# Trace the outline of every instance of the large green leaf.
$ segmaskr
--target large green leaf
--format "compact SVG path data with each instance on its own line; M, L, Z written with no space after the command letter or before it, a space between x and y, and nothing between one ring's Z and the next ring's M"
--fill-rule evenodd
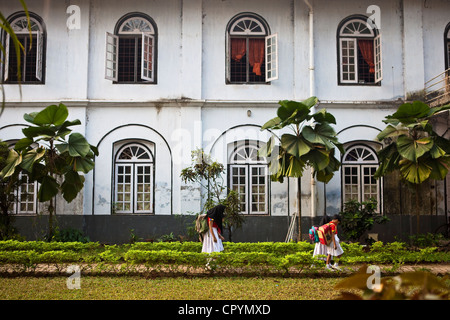
M23 155L23 160L21 164L20 165L22 168L28 172L32 172L32 169L35 162L42 158L45 154L46 150L42 148L36 148L31 150L30 150Z
M322 123L326 122L329 123L336 124L336 120L335 117L324 108L324 109L319 110L318 112L313 115L313 117L317 122Z
M309 116L310 108L306 105L301 102L292 101L288 100L284 100L279 102L280 106L277 110L277 115L282 121L280 124L281 127L284 127L288 125L295 124L297 125L301 123L306 120L308 120L312 117Z
M407 129L400 125L401 126L398 126L388 125L384 130L377 135L377 139L380 141L382 141L387 138L397 137L397 136L406 134L408 133L408 129Z
M309 152L311 148L308 142L304 140L302 136L298 136L290 134L283 134L281 138L281 143L283 147L288 153L298 158Z
M270 157L273 151L274 143L274 136L271 136L267 142L267 143L262 146L262 147L258 149L258 156L263 157Z
M81 124L81 121L77 119L73 121L65 121L62 125L56 126L57 131L57 135L60 137L64 137L72 132L72 130L68 128L68 127Z
M399 162L402 158L397 149L397 146L394 142L378 152L378 156L380 160L380 164L377 170L374 175L375 178L379 178L386 174L395 170L399 168Z
M38 125L53 125L57 126L63 124L66 119L67 119L68 115L68 109L64 104L60 103L59 105L51 105L47 107L43 110L38 113L34 118L34 123Z
M268 121L261 127L261 132L262 130L271 129L279 129L283 128L280 125L280 123L283 121L278 117L276 117Z
M340 163L334 156L334 149L331 153L330 151L328 166L322 170L318 171L314 171L318 181L325 183L327 183L331 180L334 175L334 171L335 173L340 167Z
M16 142L15 146L14 144L14 149L18 151L20 151L28 147L34 142L33 139L29 138L23 138Z
M35 127L29 127L22 129L22 131L26 137L31 139L37 137L42 137L46 138L51 139L55 137L55 130L51 130L53 129L48 127L42 127L39 126Z
M44 178L43 176L38 192L38 198L39 202L45 202L50 200L55 196L58 194L59 189L59 185L55 179L56 178L54 178L50 176L45 176Z
M397 149L401 156L411 161L416 163L419 157L423 156L426 152L430 151L434 144L432 138L428 137L415 140L408 136L403 135L398 137L397 144Z
M69 170L64 176L64 181L61 186L61 189L63 197L69 203L74 200L83 187L85 179L84 177L78 174L78 172L71 170Z
M329 125L325 123L318 124L313 128L310 126L305 126L302 131L302 134L305 139L314 144L321 144L326 146L326 148L330 149L334 148L334 142L337 142L337 138L335 136L335 132L333 128Z
M12 148L9 152L5 167L4 167L0 173L0 178L6 178L10 176L14 173L16 166L18 166L22 161L22 155L13 149Z
M315 105L318 103L318 98L314 96L311 97L307 99L302 101L302 105L303 104L309 108L310 109Z
M430 110L429 106L423 102L419 101L415 101L412 103L405 103L400 106L399 107L397 111L392 116L392 118L398 119L402 122L406 121L408 122L412 120L413 119L418 119L423 118L427 116Z
M402 177L407 181L414 184L419 184L423 182L429 178L432 171L432 167L424 161L414 162L407 159L401 159L400 162L400 172Z
M82 134L78 133L72 133L69 137L68 142L59 144L56 146L60 153L63 153L68 152L71 157L84 157L89 153L90 149L90 145Z
M430 178L436 180L443 180L446 178L449 171L450 163L450 156L444 156L434 159L428 159L430 160L426 162L432 169L432 171L430 175Z
M94 162L91 160L87 158L75 157L73 160L73 170L82 172L87 173L93 169L94 167Z
M287 164L287 168L285 168L285 176L292 177L297 177L295 178L301 177L304 169L305 164L295 156L290 156Z
M302 157L303 162L304 161L312 167L317 171L320 171L325 169L328 165L330 161L329 154L329 152L316 148L314 149L313 149Z
M33 112L29 114L25 113L23 118L28 122L33 123L31 124L35 124L34 122L35 116L39 113L37 112Z

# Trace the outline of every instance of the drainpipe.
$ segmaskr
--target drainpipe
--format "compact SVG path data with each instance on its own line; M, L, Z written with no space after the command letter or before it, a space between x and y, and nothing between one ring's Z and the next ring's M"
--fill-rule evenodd
M315 78L314 45L314 12L313 7L308 0L304 0L305 4L308 6L309 10L309 64L310 86L310 97L315 95ZM311 180L310 184L311 190L311 216L312 218L316 216L316 204L315 200L316 194L316 182L313 176L313 172L311 172ZM315 107L311 110L315 113Z

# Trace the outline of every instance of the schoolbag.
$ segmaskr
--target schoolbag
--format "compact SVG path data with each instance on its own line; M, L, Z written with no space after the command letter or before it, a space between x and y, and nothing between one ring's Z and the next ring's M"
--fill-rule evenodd
M331 223L328 223L318 228L318 234L320 242L321 243L325 245L328 245L331 241L332 231L331 227Z
M202 235L207 231L208 231L209 228L206 217L206 214L199 214L196 219L195 224L195 228L196 232Z
M316 226L312 226L309 230L309 234L310 240L314 243L316 243L320 241L319 239L318 232L317 234L318 227Z

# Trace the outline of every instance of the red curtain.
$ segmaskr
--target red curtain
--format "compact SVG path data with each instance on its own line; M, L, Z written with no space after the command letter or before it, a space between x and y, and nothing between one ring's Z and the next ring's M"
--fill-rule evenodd
M248 55L249 63L253 70L252 70L256 75L261 76L261 66L264 61L265 49L265 39L249 39L249 51ZM239 63L243 57L246 53L246 38L232 38L231 41L231 59Z
M265 39L251 39L249 45L249 62L251 67L253 67L253 71L256 75L261 76L261 66L264 60L265 48Z
M235 39L231 39L231 57L234 61L239 62L245 54L246 52L246 39L238 38L233 38Z
M369 72L371 73L375 73L374 56L373 40L358 40L358 45L362 55L364 59L369 66L370 67Z

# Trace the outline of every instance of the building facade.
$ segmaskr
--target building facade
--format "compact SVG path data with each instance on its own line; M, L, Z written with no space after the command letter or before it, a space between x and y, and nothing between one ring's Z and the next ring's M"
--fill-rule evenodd
M377 199L380 213L394 216L392 233L410 233L408 217L415 214L407 191L395 177L377 180L372 177L378 166L377 152L382 147L374 138L386 125L381 121L402 103L423 96L425 82L448 69L450 58L450 2L446 0L351 1L297 0L268 1L206 0L131 0L124 3L116 0L78 0L74 1L30 0L28 4L33 42L22 58L23 84L17 85L15 53L7 36L2 35L2 42L6 50L5 64L1 73L7 106L0 118L0 139L12 143L22 137L21 129L26 125L22 114L40 110L48 105L61 102L69 106L69 119L81 119L82 125L75 128L99 149L94 170L87 175L83 193L69 205L59 198L56 210L62 225L79 227L88 233L91 239L110 242L127 240L131 229L146 238L181 230L179 219L200 211L202 206L202 193L199 185L185 184L180 177L181 170L191 164L191 151L200 148L227 168L223 181L227 187L240 193L242 214L248 218L243 228L236 231L237 241L284 241L292 215L297 211L297 182L288 178L282 183L269 181L267 161L257 156L257 151L269 138L268 132L259 130L264 123L275 116L279 100L302 100L315 95L321 100L318 108L325 108L336 117L335 129L346 153L337 155L343 165L327 185L315 181L307 171L301 179L302 216L306 218L305 228L325 214L331 215L339 212L348 199L366 200L372 197ZM449 179L424 185L421 213L429 232L448 218L448 199ZM31 183L15 208L18 224L23 228L45 210L45 205L35 203L36 186ZM0 9L27 48L29 39L28 23L19 2L0 0ZM448 135L449 120L447 115L436 123Z

